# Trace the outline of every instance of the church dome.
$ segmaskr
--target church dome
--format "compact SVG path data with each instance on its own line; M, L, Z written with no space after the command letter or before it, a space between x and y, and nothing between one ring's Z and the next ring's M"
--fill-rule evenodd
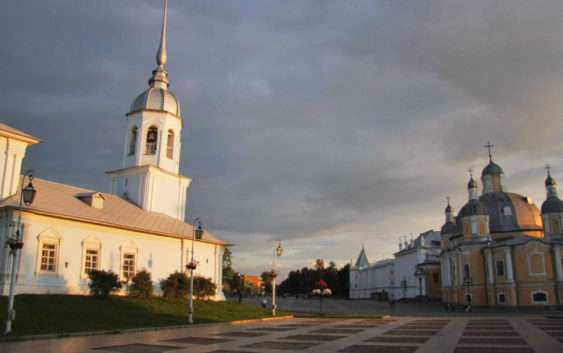
M558 213L563 213L563 201L562 201L557 197L548 197L544 202L541 207L541 214Z
M489 217L489 227L491 233L510 232L515 232L531 230L542 230L543 226L541 216L538 208L529 198L516 193L500 192L491 192L482 195L479 200L487 209Z
M470 200L463 206L458 215L459 218L467 216L480 215L487 215L487 208L480 201L473 199L471 200Z
M447 221L442 227L440 232L442 235L449 234L447 235L452 234L456 232L456 226L454 223Z
M484 168L482 172L482 176L489 175L499 175L504 174L504 172L502 168L491 160L488 165Z
M130 113L132 113L144 110L160 111L169 113L177 116L181 116L180 104L177 98L168 90L164 88L150 87L138 96L131 105Z

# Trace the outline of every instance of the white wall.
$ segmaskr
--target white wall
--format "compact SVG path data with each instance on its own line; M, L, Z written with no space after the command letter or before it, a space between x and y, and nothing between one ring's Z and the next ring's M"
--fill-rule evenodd
M16 293L57 293L84 294L88 293L88 280L82 273L84 244L99 244L101 249L101 260L100 269L112 271L119 274L121 267L121 255L123 250L135 251L137 255L136 271L145 269L151 273L156 293L160 292L159 282L175 271L184 271L188 258L188 250L191 250L191 241L141 233L43 216L23 213L22 219L24 226L24 240ZM225 299L221 290L222 278L222 262L223 246L196 241L195 246L195 258L200 264L195 275L211 278L218 288L214 299ZM53 274L43 274L38 271L38 257L39 241L43 237L57 238L60 245L57 271ZM6 294L8 289L8 274L10 270L7 259L7 250L1 252L0 265L0 292ZM0 217L0 240L4 243L6 236L14 229L7 224L14 223L4 211Z

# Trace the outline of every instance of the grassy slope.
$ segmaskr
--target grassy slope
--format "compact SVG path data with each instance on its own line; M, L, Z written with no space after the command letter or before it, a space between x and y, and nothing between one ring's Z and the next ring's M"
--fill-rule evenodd
M14 335L30 335L35 334L106 330L187 324L187 300L169 300L158 297L149 299L140 299L113 296L106 300L102 300L87 296L53 295L18 295L15 300L17 315L13 327ZM270 312L261 308L232 302L218 302L196 301L194 305L194 322L199 323L226 322L236 320L253 319L269 317ZM6 315L7 297L0 297L0 321L3 327Z

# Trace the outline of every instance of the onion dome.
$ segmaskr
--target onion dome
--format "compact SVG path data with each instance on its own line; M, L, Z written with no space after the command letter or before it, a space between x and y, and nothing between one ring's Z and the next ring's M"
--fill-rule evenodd
M487 210L487 208L480 201L475 199L471 199L463 206L458 215L458 217L472 216L479 215L488 215Z
M504 174L504 172L502 168L497 164L490 160L489 164L484 168L482 172L482 176L489 175L499 175Z
M442 235L449 234L447 235L455 233L456 229L456 225L454 223L447 221L442 227L440 232Z
M471 176L467 186L468 189L474 189L478 188L478 184L477 183L473 178L472 176Z
M541 207L541 213L543 214L556 213L563 213L563 201L556 197L550 197L544 201Z

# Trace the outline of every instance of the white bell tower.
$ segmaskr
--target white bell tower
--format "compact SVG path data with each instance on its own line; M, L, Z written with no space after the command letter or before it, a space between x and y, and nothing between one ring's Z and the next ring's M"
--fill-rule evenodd
M139 95L131 105L130 111L126 114L127 120L127 131L125 137L121 169L105 172L112 177L112 193L129 200L145 210L153 212L159 212L183 221L185 217L187 196L187 190L191 182L190 178L179 175L181 140L181 135L183 124L179 101L169 89L168 73L165 68L167 60L167 0L163 1L164 12L160 44L156 57L157 66L149 80L149 88Z

